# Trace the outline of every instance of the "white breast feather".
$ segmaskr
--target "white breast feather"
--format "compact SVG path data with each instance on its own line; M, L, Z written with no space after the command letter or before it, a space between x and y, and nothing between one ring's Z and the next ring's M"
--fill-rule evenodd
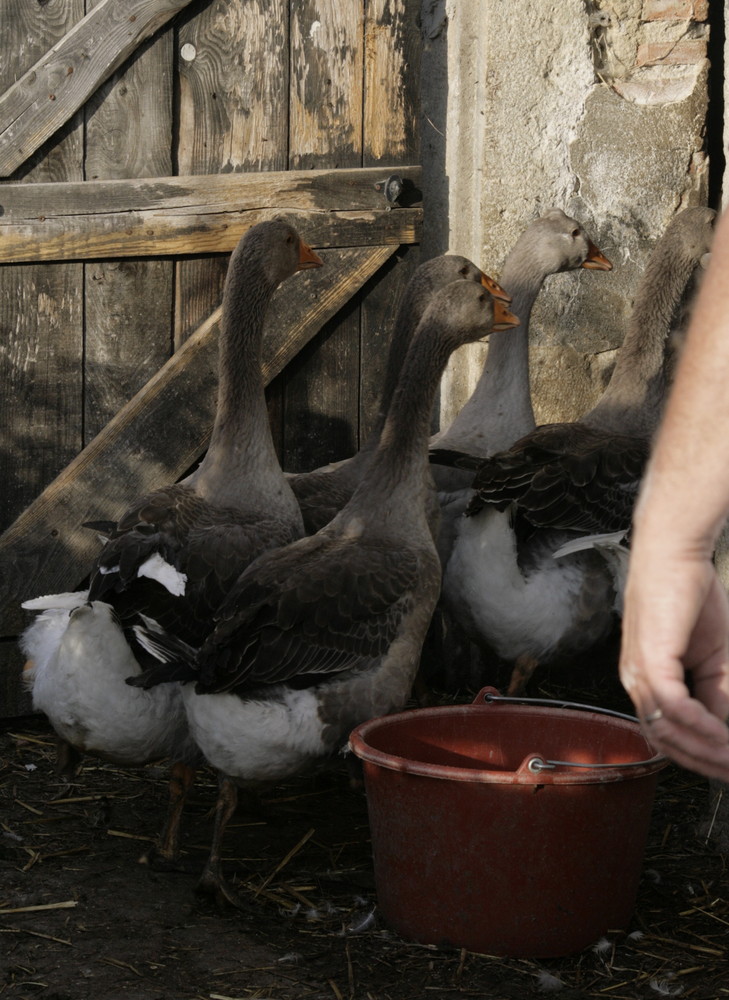
M493 509L459 521L456 540L445 572L443 592L447 605L465 610L481 636L485 637L501 657L512 659L519 655L546 656L572 625L574 609L583 581L583 569L572 562L547 559L526 577L518 564L516 542L508 513Z
M193 684L183 687L183 697L192 734L210 764L240 783L283 780L308 766L327 751L322 739L322 724L318 714L318 702L311 691L281 689L278 697L245 700L230 694L194 694Z
M70 612L68 606L72 601L55 601L67 607L51 607L38 616L21 637L20 646L34 663L24 674L35 708L46 713L57 734L84 752L94 753L123 765L136 765L165 756L190 759L194 753L178 684L161 685L148 692L125 684L125 678L141 670L108 604L98 601L87 605L85 593L77 596L76 605Z

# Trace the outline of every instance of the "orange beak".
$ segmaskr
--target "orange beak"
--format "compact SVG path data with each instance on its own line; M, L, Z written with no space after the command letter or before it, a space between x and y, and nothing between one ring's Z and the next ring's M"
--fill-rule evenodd
M301 239L300 244L299 261L297 271L319 267L323 265L321 258Z
M498 299L494 299L493 306L493 331L504 330L518 326L520 322L519 318L509 310L503 302Z
M493 279L484 273L481 274L481 283L487 290L491 294L494 299L509 303L511 302L511 296Z
M581 267L586 269L590 269L608 271L612 269L612 264L592 242L588 241L589 247L587 256Z

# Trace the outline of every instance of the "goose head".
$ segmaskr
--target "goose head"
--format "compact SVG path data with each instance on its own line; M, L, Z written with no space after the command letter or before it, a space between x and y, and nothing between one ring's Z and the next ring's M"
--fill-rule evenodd
M494 332L513 328L519 326L519 320L508 308L503 299L494 297L483 285L461 280L451 283L435 293L423 317L423 324L435 321L441 332L441 340L445 348L450 352L465 344L481 341Z
M551 274L580 268L607 271L612 270L612 264L590 239L580 224L558 208L553 208L529 225L511 252L519 256L518 251L522 242L527 243L531 249L524 256L543 274Z
M260 275L262 285L272 290L287 278L299 271L322 266L322 260L301 238L295 228L285 219L278 218L257 223L246 232L231 255L227 276L232 280L234 276L251 268Z
M479 284L489 292L494 298L507 303L511 302L511 296L492 278L486 274L468 258L455 254L443 254L420 264L414 273L406 293L408 315L412 316L414 310L418 316L418 321L434 292L456 281L462 280Z

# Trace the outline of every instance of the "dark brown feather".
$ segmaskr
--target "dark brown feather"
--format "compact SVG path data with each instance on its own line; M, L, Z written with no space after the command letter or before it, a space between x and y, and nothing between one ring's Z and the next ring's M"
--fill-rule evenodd
M471 516L488 505L503 509L510 503L516 503L520 513L532 526L577 530L592 533L614 531L629 527L638 488L648 456L648 442L638 437L601 432L578 423L543 425L506 451L484 461L474 479L475 494L465 513Z
M234 691L240 693L256 685L286 682L300 674L325 674L349 669L364 661L382 655L394 640L422 568L417 554L356 538L344 543L341 539L319 534L272 553L253 565L244 573L219 611L217 628L199 652L200 692Z

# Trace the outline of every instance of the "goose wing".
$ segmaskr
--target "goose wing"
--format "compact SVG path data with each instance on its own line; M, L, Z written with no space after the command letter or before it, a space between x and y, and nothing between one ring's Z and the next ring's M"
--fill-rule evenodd
M504 510L511 502L516 504L519 514L533 526L592 532L610 532L629 527L638 488L648 457L648 442L638 437L602 433L579 424L567 425L545 425L510 449L483 462L474 480L474 496L466 512L471 515L490 505Z
M336 538L317 535L275 552L267 553L248 568L219 612L219 624L198 653L200 692L239 691L260 684L291 683L305 686L316 677L352 669L386 653L417 598L424 575L418 551L366 542L363 538Z
M329 523L346 504L352 496L356 483L351 483L336 471L304 474L290 477L288 481L299 505L307 534L313 534Z
M287 544L295 538L291 528L275 519L247 516L236 510L211 506L186 486L176 485L145 496L120 519L99 557L91 581L89 598L109 601L123 621L139 613L155 620L161 627L193 645L199 645L214 627L213 615L244 567L254 560L267 545Z

